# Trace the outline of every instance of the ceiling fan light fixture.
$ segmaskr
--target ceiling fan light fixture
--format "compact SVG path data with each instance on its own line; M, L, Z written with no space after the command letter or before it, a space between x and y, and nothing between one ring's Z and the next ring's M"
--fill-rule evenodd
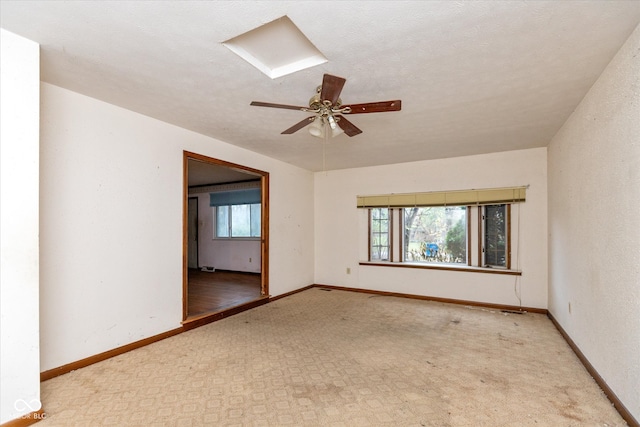
M330 123L332 119L336 123L337 123L336 119L329 115L330 119L326 119L321 116L317 116L309 127L309 132L312 136L320 138L324 138L326 133L329 132L330 137L334 138L344 133L343 129L339 126L336 125L335 128L331 128Z
M334 130L337 128L337 124L335 119L332 114L328 115L328 121L329 125L333 131Z
M343 129L338 126L334 129L332 129L332 137L336 137L344 133Z
M313 123L309 126L309 132L312 136L321 138L324 137L324 124L322 118L322 117L319 116L314 119Z

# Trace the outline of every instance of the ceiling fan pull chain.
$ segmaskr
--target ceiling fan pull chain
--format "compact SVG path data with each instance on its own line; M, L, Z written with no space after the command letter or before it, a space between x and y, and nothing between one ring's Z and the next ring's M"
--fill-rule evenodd
M325 129L323 141L323 171L326 175L326 146L328 138L328 129Z

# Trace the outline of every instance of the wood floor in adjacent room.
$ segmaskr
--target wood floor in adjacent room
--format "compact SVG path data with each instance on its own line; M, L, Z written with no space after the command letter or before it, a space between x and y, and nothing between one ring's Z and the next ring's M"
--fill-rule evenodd
M204 314L217 312L261 298L261 275L257 273L248 273L223 271L205 272L195 269L189 269L188 274L188 317L196 317Z
M323 426L474 426L625 426L624 422L549 319L544 314L511 314L489 309L404 298L311 288L41 383L41 398L46 416L37 426Z

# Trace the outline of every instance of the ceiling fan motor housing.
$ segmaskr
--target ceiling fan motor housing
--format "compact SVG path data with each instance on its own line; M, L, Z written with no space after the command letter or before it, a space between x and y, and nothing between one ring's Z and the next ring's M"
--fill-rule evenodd
M320 110L327 106L328 101L323 101L321 98L321 93L322 87L321 85L316 88L316 94L310 98L309 103L309 108L313 110ZM330 105L328 107L337 108L343 103L339 97L335 105Z

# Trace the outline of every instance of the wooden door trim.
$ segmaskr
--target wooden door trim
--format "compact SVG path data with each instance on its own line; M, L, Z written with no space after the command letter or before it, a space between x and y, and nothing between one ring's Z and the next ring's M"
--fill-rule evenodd
M242 172L247 172L257 175L261 180L261 190L262 192L261 203L261 292L263 297L269 297L269 173L265 171L187 151L183 151L183 257L182 261L183 265L182 272L183 291L182 302L183 309L182 318L182 322L187 321L188 315L188 200L189 196L188 177L188 163L189 159L201 161L209 164L227 167Z

